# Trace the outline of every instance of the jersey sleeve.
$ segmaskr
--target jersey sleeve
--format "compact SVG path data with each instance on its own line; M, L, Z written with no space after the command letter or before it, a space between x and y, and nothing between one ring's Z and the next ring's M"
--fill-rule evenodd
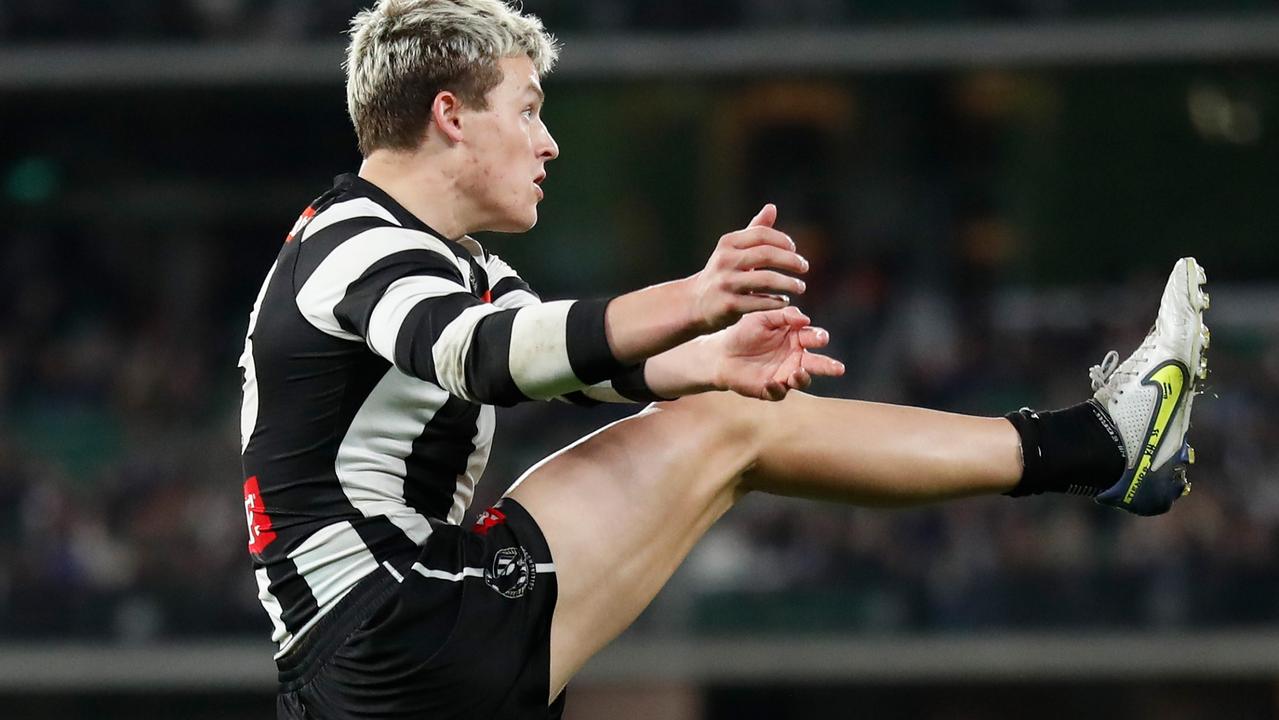
M649 389L644 379L644 362L623 368L614 376L576 391L558 396L554 399L585 406L592 406L604 403L629 403L658 401L663 400ZM518 308L542 303L541 299L510 265L495 254L485 253L484 262L490 285L490 296L493 304L505 308Z
M469 265L440 240L425 233L392 226L368 229L332 248L296 292L299 310L314 327L332 336L365 342L371 350L408 374L426 380L467 401L505 406L528 400L544 400L576 392L621 375L626 368L613 357L603 326L608 300L538 302L526 286L508 291L506 303L486 303L476 297L468 283Z
M485 253L484 264L489 283L490 300L493 304L503 308L518 308L542 303L541 299L510 265L495 254Z
M644 378L645 361L625 369L617 375L609 379L559 397L558 399L578 405L593 406L605 403L645 403L666 400L653 392L648 386Z

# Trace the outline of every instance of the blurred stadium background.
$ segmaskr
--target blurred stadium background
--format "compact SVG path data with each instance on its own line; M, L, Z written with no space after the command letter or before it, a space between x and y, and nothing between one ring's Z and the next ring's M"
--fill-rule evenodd
M767 199L815 267L805 303L852 371L818 392L979 413L1074 402L1087 390L1086 369L1112 347L1126 352L1148 329L1164 275L1176 256L1196 254L1210 272L1213 379L1196 407L1194 494L1167 517L1139 521L1078 501L990 498L888 513L753 496L711 533L637 626L587 668L571 691L569 718L1014 718L1279 718L1279 189L1279 4L1265 0L790 0L525 0L566 43L545 113L563 154L551 167L540 225L525 237L486 240L548 297L601 295L696 271L718 235L743 223ZM237 451L238 356L253 295L295 216L338 173L358 167L341 88L342 31L359 0L5 0L0 6L0 428L0 715L7 718L272 717L274 676L267 627L247 564ZM618 415L545 405L506 411L479 509L536 459Z

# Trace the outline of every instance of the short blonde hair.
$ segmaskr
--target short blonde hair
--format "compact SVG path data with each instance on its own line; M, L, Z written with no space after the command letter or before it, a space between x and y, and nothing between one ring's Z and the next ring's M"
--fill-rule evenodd
M501 0L381 0L373 7L357 14L351 22L350 41L344 63L348 109L363 156L382 148L411 150L421 142L434 98L443 89L456 93L463 101L484 109L488 92L502 81L498 59L523 55L530 56L540 77L550 72L558 55L558 45L536 16L523 14Z

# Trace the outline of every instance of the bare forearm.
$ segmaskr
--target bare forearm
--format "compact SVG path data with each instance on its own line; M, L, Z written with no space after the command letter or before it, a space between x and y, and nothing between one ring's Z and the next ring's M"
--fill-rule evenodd
M690 309L689 280L684 279L653 286L619 296L609 303L605 317L605 323L608 340L615 357L624 364L633 364L649 358L656 360L659 355L701 335L711 329L696 322Z
M715 345L719 334L693 339L649 359L645 366L645 382L654 393L663 398L672 399L719 389L714 380L714 369L718 360Z

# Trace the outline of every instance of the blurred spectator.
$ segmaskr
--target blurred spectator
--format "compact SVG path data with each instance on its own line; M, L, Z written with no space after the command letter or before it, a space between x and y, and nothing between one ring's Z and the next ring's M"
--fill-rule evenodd
M793 0L787 3L764 0L525 0L523 7L539 16L558 34L624 30L693 32L741 28L777 29L847 27L908 22L939 23L982 20L1082 18L1104 16L1148 15L1163 10L1160 4L1144 0L983 0L961 3L920 0L890 2L883 0ZM67 41L105 43L187 41L266 40L335 40L353 14L376 0L176 0L167 3L150 0L118 0L108 3L73 0L9 0L0 7L0 38L34 43ZM1228 3L1191 0L1177 4L1179 12L1236 13L1270 9L1263 0L1232 0Z
M497 246L545 294L603 292L686 271L713 234L769 199L815 268L803 306L832 336L851 372L816 389L827 394L987 414L1074 402L1087 392L1086 369L1112 347L1127 352L1145 334L1162 280L1135 249L1159 243L1159 257L1171 257L1169 218L1190 205L1215 234L1182 233L1241 277L1275 277L1274 202L1255 201L1269 186L1234 179L1274 177L1274 130L1256 147L1216 149L1207 163L1186 119L1157 105L1096 102L1148 87L1180 108L1183 71L1148 72L1127 85L1108 69L1073 75L1081 116L1052 81L1000 75L766 82L748 87L562 87L547 108L566 154L553 167L543 222L527 241L559 240L559 254L532 253L542 265L520 263L521 241ZM353 159L339 96L326 86L323 99L296 90L39 94L0 107L0 119L24 142L0 146L0 209L7 218L0 255L0 636L113 638L138 642L160 637L268 633L247 558L238 462L238 357L250 304L294 213ZM771 498L749 498L711 532L641 629L847 628L874 631L1040 626L1202 627L1279 621L1279 344L1272 317L1255 312L1216 334L1210 356L1218 379L1198 402L1191 440L1200 450L1193 495L1164 518L1137 520L1070 498L987 498L901 512L859 510ZM135 24L148 2L115 3L63 22L78 4L43 0L0 5L0 30L22 40L273 37L306 38L342 26L352 2L178 2ZM534 461L625 411L530 404L502 413L495 455L473 505L482 509ZM723 20L704 4L530 0L529 7L571 23L691 28ZM1150 194L1087 206L1098 163L1070 162L1085 151L1117 156L1138 135L1159 137L1158 158L1177 157L1180 163L1117 161L1111 174L1139 187L1163 179ZM1140 230L1057 239L1058 226L1121 206L1141 206ZM1070 259L1118 246L1127 256L1105 268L1124 283L1064 282L1086 265ZM805 1L757 23L845 17L849 4ZM1213 208L1215 187L1250 211L1226 217ZM1234 231L1268 239L1241 251L1217 246ZM1047 2L1004 4L1026 12L1058 12ZM1116 123L1138 116L1141 122L1101 143ZM1197 192L1160 192L1193 180L1204 183Z

